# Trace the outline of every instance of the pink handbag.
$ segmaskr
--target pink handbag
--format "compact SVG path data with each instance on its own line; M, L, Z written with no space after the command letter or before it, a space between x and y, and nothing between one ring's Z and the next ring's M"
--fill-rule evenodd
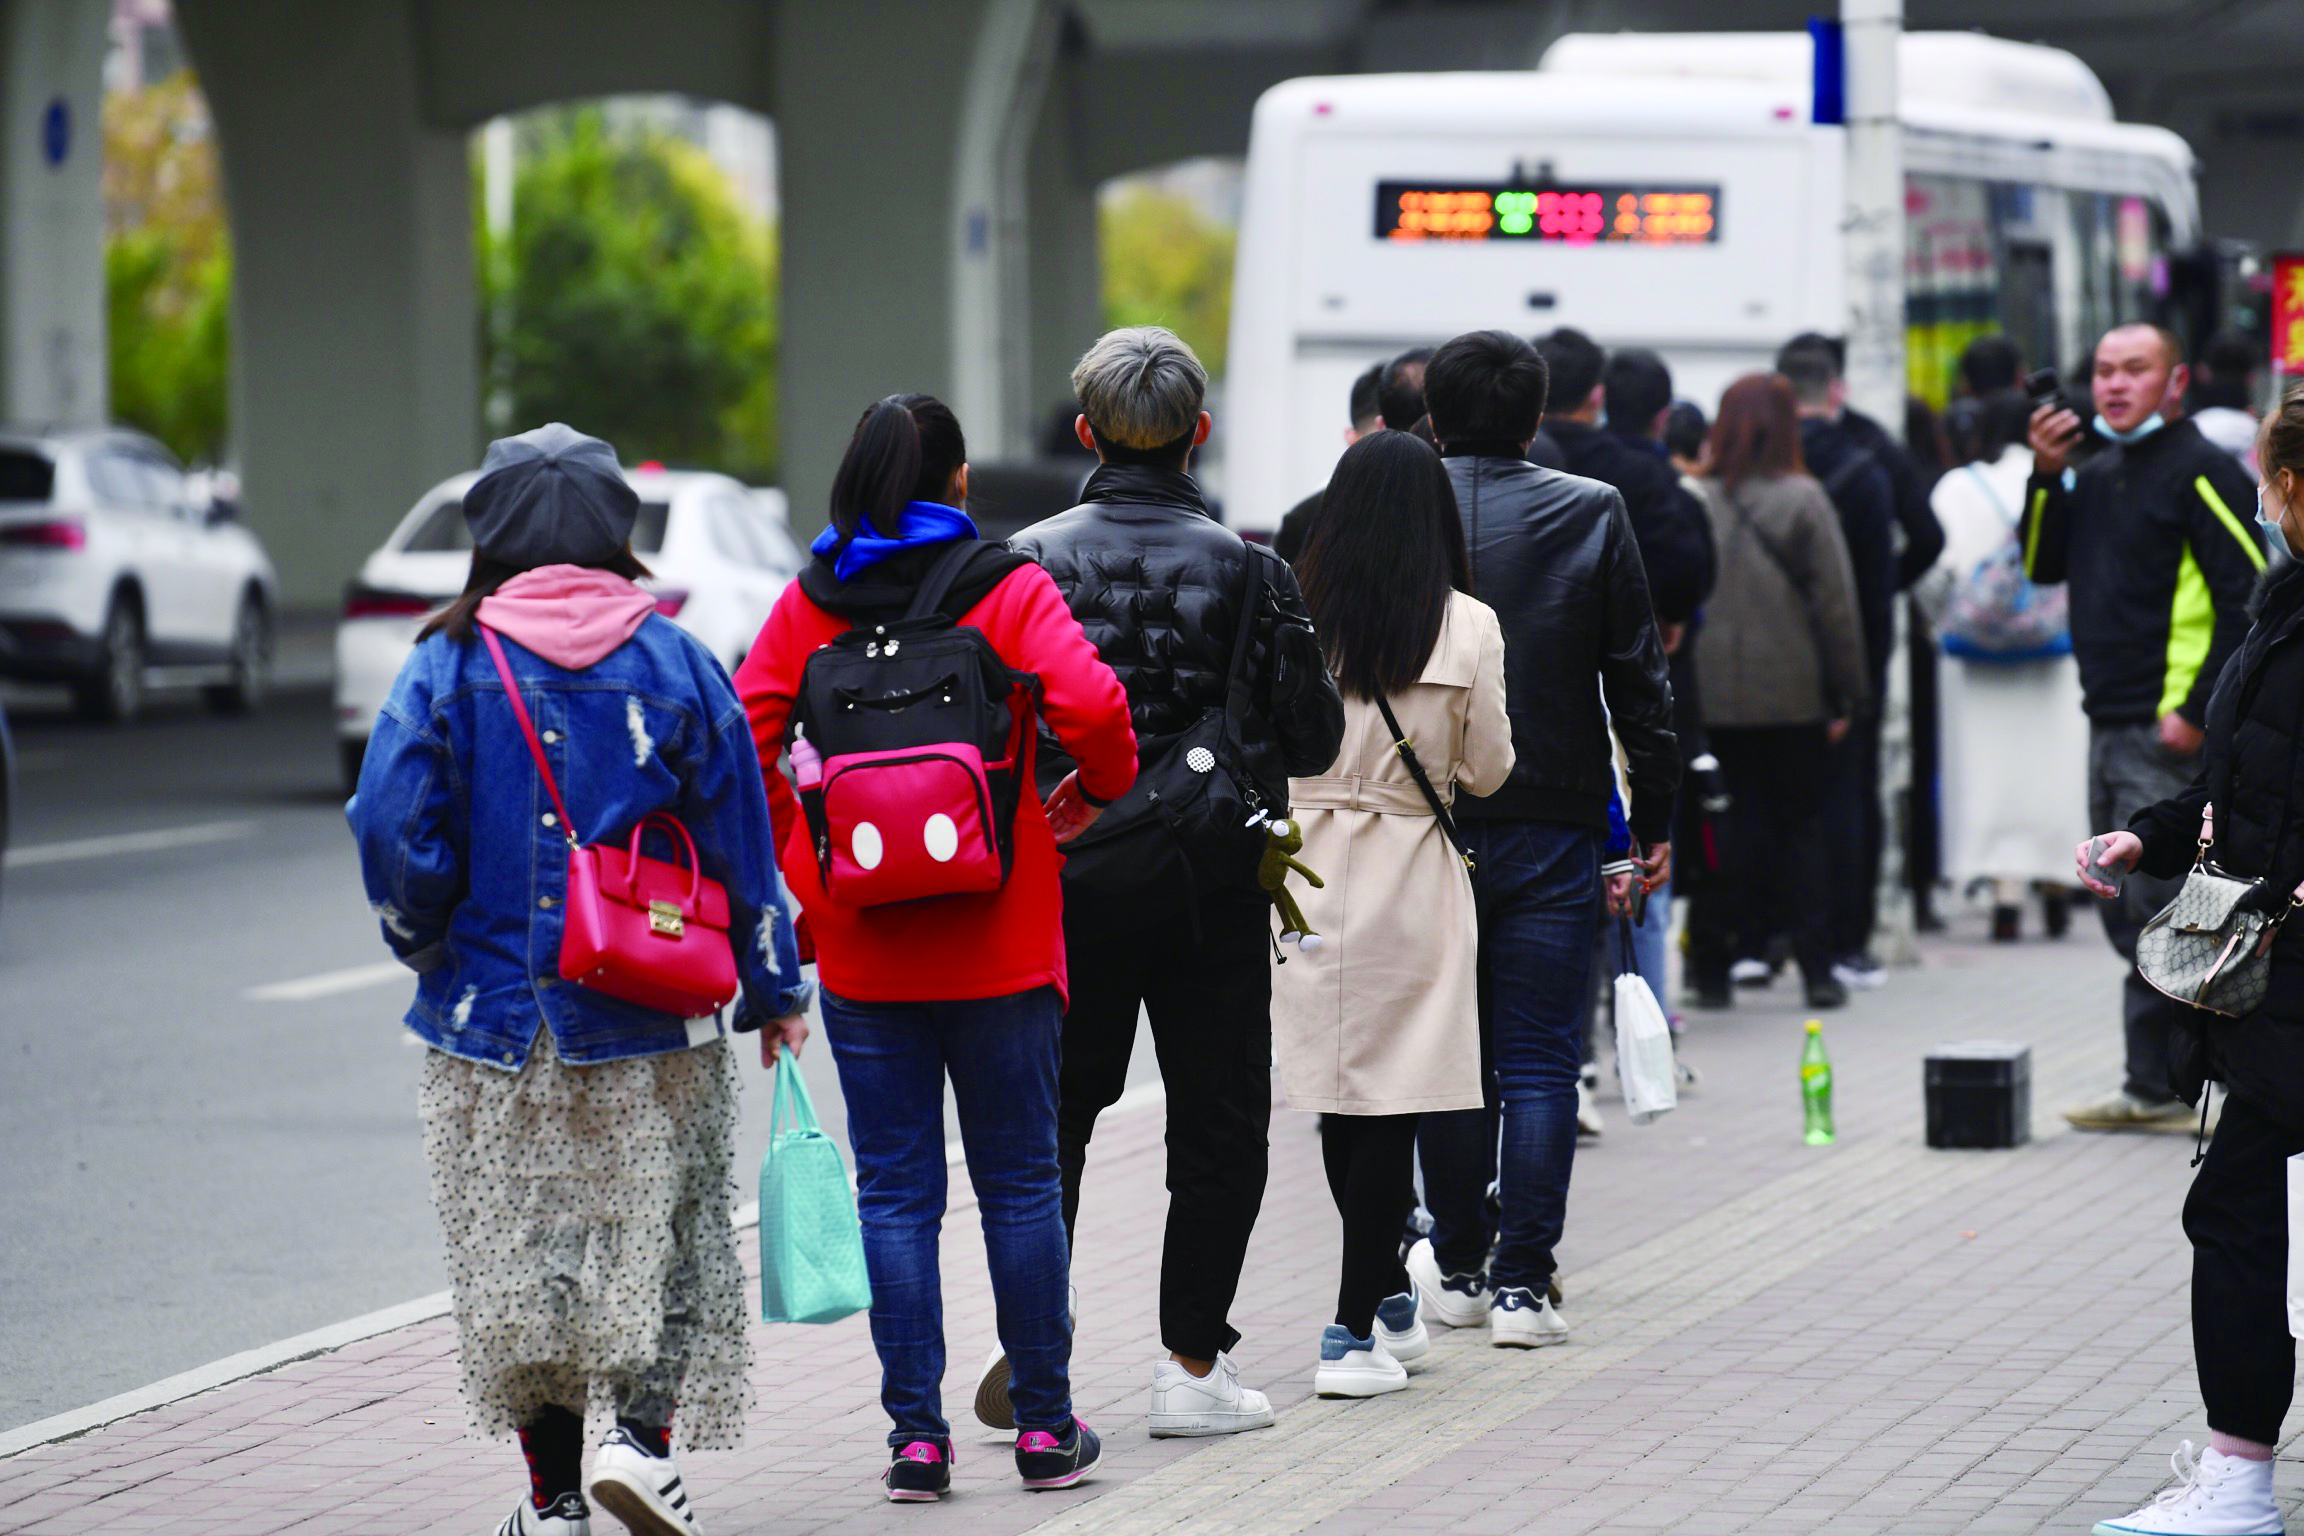
M651 812L633 828L626 848L580 842L496 632L479 627L570 847L559 974L565 980L642 1007L689 1018L712 1015L736 998L739 982L729 933L730 913L726 888L702 874L693 838L682 822L668 811ZM641 844L651 826L666 833L686 863L670 863L644 855Z

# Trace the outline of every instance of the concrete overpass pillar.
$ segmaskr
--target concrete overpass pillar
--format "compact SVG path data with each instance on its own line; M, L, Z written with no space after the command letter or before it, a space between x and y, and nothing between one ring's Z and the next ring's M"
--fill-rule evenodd
M107 0L0 0L0 418L19 424L87 425L102 421L108 412L102 188L101 76L110 6Z
M779 395L784 479L796 528L821 527L829 485L856 418L872 399L907 388L938 393L956 408L979 461L1018 456L1039 403L1030 388L1035 268L1029 260L1033 149L1059 33L1059 13L1050 0L852 0L838 7L787 3L778 8L775 91L782 194L782 350Z
M466 134L423 121L418 0L177 0L177 17L216 116L235 248L233 433L251 519L274 555L290 603L326 603L426 486L478 461L476 303Z
M1029 297L1029 343L1022 403L1027 427L1036 438L1057 404L1071 400L1069 376L1073 364L1101 330L1103 317L1097 184L1079 158L1082 81L1077 57L1061 57L1046 90L1031 150L1028 233L1025 252Z

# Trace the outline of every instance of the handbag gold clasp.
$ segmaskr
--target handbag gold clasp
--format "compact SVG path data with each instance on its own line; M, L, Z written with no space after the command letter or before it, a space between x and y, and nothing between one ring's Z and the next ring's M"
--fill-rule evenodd
M659 900L650 902L648 907L652 934L677 938L684 935L684 918L679 908L675 903Z

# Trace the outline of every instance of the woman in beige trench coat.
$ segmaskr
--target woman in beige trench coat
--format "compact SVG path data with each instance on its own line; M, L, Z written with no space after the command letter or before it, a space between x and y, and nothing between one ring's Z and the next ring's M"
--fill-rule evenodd
M1473 598L1456 502L1437 453L1409 433L1381 432L1359 441L1340 460L1302 560L1302 589L1347 708L1343 747L1328 775L1291 781L1291 804L1306 841L1301 857L1327 884L1300 894L1307 920L1325 944L1290 961L1275 978L1272 1027L1289 1105L1325 1113L1322 1154L1345 1232L1337 1321L1326 1330L1314 1386L1324 1396L1369 1396L1406 1386L1405 1363L1429 1348L1413 1289L1398 1258L1398 1238L1413 1203L1413 1138L1419 1113L1480 1107L1483 1093L1476 1001L1477 926L1470 876L1409 770L1375 700L1386 698L1438 795L1492 793L1515 762L1504 692L1503 639L1495 613Z

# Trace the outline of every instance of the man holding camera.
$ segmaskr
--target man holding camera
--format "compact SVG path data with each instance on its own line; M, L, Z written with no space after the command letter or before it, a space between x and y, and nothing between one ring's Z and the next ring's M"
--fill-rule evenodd
M2029 579L2039 583L2068 582L2071 636L2090 725L2090 825L2118 829L2140 808L2183 791L2197 772L2205 710L2221 667L2249 628L2246 605L2267 559L2250 521L2255 490L2245 471L2178 415L2189 374L2176 338L2157 326L2130 323L2107 332L2094 352L2092 434L2105 445L2076 469L2073 454L2089 431L2047 377L2026 380L2039 405L2029 424L2034 466L2018 531ZM2168 1049L2178 1007L2131 970L2125 984L2125 1081L2115 1094L2065 1112L2076 1129L2186 1132L2191 1116L2171 1086ZM2107 935L2131 963L2141 928L2173 895L2179 883L2131 875L2118 898L2102 908Z

